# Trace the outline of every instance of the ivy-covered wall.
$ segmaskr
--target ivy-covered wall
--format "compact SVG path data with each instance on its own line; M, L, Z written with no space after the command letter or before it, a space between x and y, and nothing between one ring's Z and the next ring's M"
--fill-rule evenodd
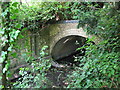
M49 48L45 51L50 55L51 55L51 52L56 43L61 39L68 36L74 35L83 37L87 38L91 38L94 36L92 35L87 35L87 33L82 29L84 28L79 28L79 29L77 28L78 22L77 20L70 20L66 21L61 21L57 23L53 24L46 25L46 27L45 28L41 30L41 29L36 32L31 32L28 30L25 31L20 34L24 35L21 37L20 35L19 37L15 44L17 47L16 46L11 54L17 58L13 58L12 62L11 60L12 67L14 67L18 65L24 64L27 60L29 57L27 56L33 56L34 58L38 58L40 55L40 51L43 46L47 45L48 47ZM93 37L95 37L94 42L97 43L101 40L95 36Z
M30 40L31 33L27 30L23 32L21 32L21 33L18 37L18 38L14 44L14 48L13 48L12 52L9 53L9 59L11 60L11 64L13 64L9 67L13 68L11 67L16 67L17 66L25 63L27 59L27 56L28 58L31 54L31 47L30 49L31 45Z
M67 36L74 35L81 36L87 38L92 38L93 36L94 35L89 35L82 29L84 28L79 28L79 29L77 28L78 22L77 20L68 20L64 21L60 21L56 23L52 24L50 24L43 29L38 31L39 32L37 32L33 34L32 35L32 43L35 45L32 45L32 49L34 52L34 54L32 55L39 56L40 49L45 45L47 45L49 47L47 52L48 52L50 56L50 54L52 50L52 49L57 42L61 39ZM94 42L97 43L101 40L95 36L93 37L95 37Z

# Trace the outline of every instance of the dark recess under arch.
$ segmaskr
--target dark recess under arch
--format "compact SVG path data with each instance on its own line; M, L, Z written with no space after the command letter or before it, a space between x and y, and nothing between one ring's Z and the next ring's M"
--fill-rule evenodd
M69 56L73 54L78 53L76 50L78 48L84 45L86 40L86 38L81 36L75 35L69 35L71 36L67 36L62 38L56 43L52 49L51 55L54 60L59 60L64 58L65 57Z

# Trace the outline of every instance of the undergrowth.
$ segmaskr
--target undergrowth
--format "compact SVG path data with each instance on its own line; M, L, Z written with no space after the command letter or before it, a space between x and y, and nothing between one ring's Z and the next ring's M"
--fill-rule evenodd
M119 69L120 61L119 63L120 52L115 52L113 49L110 53L106 48L103 47L107 47L109 45L108 41L104 41L102 42L97 45L92 45L83 47L86 48L86 54L82 59L78 57L77 58L78 61L80 62L79 67L75 67L75 71L73 71L71 75L68 76L67 82L70 82L67 88L101 88L105 87L112 88L118 88L120 84L120 77L119 79L120 75L119 76L120 67Z
M51 66L51 64L50 59L44 59L44 57L48 54L46 53L45 52L45 51L47 47L48 46L44 46L41 50L40 53L40 55L39 59L35 61L36 60L32 61L34 60L29 60L29 67L24 68L20 68L19 74L23 76L20 78L19 79L19 80L14 83L13 86L15 88L46 88L50 86L51 85L51 81L50 83L49 81L46 77L46 71L48 71L48 70Z
M86 55L81 58L77 57L77 59L80 63L78 68L77 66L70 76L68 76L68 82L70 82L67 88L101 88L105 87L110 88L119 88L120 86L120 67L119 69L120 63L120 40L119 34L120 28L120 11L116 6L117 3L104 3L104 7L99 9L95 10L82 11L80 15L80 19L79 26L80 26L84 27L84 31L85 29L88 33L96 35L101 39L101 40L102 41L95 45L89 44L86 46L79 48L80 49L85 48L86 50ZM89 41L86 43L89 43L90 39Z

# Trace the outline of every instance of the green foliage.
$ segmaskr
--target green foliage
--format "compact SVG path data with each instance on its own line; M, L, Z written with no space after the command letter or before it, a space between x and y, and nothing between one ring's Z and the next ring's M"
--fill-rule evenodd
M104 7L102 8L94 9L96 10L92 9L87 11L83 11L81 12L79 20L80 20L79 25L80 26L84 27L87 32L91 34L94 34L105 39L107 39L115 37L119 37L119 34L118 36L120 25L119 27L120 21L120 11L115 8L114 3L112 4L108 3L104 3Z
M50 86L50 83L45 76L46 75L46 71L48 71L48 70L51 66L50 59L44 59L45 55L46 55L48 54L44 52L47 48L47 46L45 46L41 49L40 54L40 56L38 60L37 61L33 61L29 60L30 62L29 61L30 66L25 68L20 68L20 70L19 74L22 75L22 78L18 79L20 80L18 81L12 85L14 85L14 88L46 88L49 84ZM29 74L27 73L30 72Z
M103 8L95 9L95 10L88 8L89 9L85 11L85 9L81 12L80 16L79 20L80 18L79 26L82 26L88 33L96 35L102 39L103 41L96 45L89 44L90 40L87 41L88 46L84 46L78 49L78 50L84 48L86 49L86 55L81 58L82 57L77 57L77 59L80 63L78 68L77 66L70 76L68 76L68 81L71 82L68 86L68 88L102 88L106 87L111 88L119 88L120 82L120 77L119 73L120 71L120 67L119 69L120 64L119 60L120 56L119 47L120 47L119 28L120 20L119 9L116 9L114 3L104 3L104 7ZM89 6L89 4L86 5Z
M6 43L9 43L9 48L8 46L7 51L2 51L1 54L0 59L0 63L4 62L5 58L9 51L12 57L17 57L18 53L12 52L13 48L21 48L16 44L16 40L18 40L18 35L21 36L21 30L24 34L24 30L28 29L29 30L36 32L41 28L44 28L44 24L48 22L52 22L62 20L68 20L72 19L76 20L79 19L79 27L83 27L88 33L97 35L99 37L104 40L102 42L97 45L93 45L89 43L90 40L86 43L90 45L89 46L85 46L81 48L78 49L86 48L86 55L83 57L77 57L76 60L80 62L80 67L76 67L72 74L68 77L68 81L72 82L68 85L68 87L91 88L96 88L107 87L112 88L112 87L116 88L119 87L120 82L119 75L119 70L120 72L119 65L119 59L120 55L119 50L120 40L119 36L120 20L120 10L115 8L116 4L114 3L104 3L104 7L100 8L96 8L100 6L98 4L94 4L90 2L44 2L29 4L30 3L23 4L16 2L11 2L9 7L4 10L5 11L1 13L2 18L4 19L2 23L2 27L3 26L0 30L0 38L1 36L0 45L2 47L6 45ZM16 88L43 88L47 87L46 83L48 83L46 76L45 78L46 73L45 72L50 68L51 64L49 59L45 59L44 56L47 55L44 51L45 51L47 46L46 46L44 47L43 47L40 53L39 61L32 61L28 54L26 53L21 55L30 65L29 64L30 67L20 69L20 74L21 74L23 78L22 78L14 84L15 89ZM3 73L7 72L10 65L10 60L11 59L7 60L5 66L2 71L3 71ZM10 13L9 20L5 20L9 12ZM8 71L7 77L9 76L9 72ZM27 45L29 44L25 44L25 49ZM30 74L27 73L30 71ZM2 79L1 77L0 75L0 79Z
M120 80L119 75L120 67L119 69L120 61L119 63L120 52L115 52L114 50L110 52L106 49L104 48L107 47L109 45L108 41L104 41L102 42L97 45L91 45L87 47L85 45L86 50L86 54L81 60L81 56L79 59L79 57L77 58L80 63L79 66L81 67L77 67L74 69L76 70L71 73L73 74L69 76L68 79L71 83L69 84L68 88L76 88L74 87L81 88L100 88L104 87L113 88L118 88L119 86Z
M18 20L17 22L17 17L19 16L18 14L19 10L18 7L19 3L15 2L3 2L2 5L4 4L3 8L2 9L1 15L2 19L2 28L0 30L0 35L3 37L0 37L1 38L1 42L0 43L3 51L1 51L0 60L1 65L3 62L4 66L3 64L4 67L2 67L2 72L6 77L7 79L8 77L9 76L7 72L9 68L10 64L10 60L8 58L8 53L12 51L13 45L13 44L17 38L19 33L20 33L20 30L22 26L22 22L21 24ZM4 87L8 87L6 86L8 85L4 86ZM6 82L8 81L3 81Z
M26 26L29 30L37 32L36 31L38 30L44 26L44 24L46 24L48 22L53 22L61 20L69 20L76 19L74 20L78 19L78 16L80 3L74 2L75 3L71 2L33 2L35 3L30 4L32 3L23 4L19 7L20 9L19 15L19 19L23 21L25 28Z

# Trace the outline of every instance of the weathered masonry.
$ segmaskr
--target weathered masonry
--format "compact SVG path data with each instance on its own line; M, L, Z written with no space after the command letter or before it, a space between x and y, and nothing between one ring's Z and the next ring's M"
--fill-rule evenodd
M91 38L94 36L90 35L87 35L85 31L81 28L77 29L78 21L76 20L69 20L67 21L62 21L52 24L50 24L43 29L41 30L37 30L37 32L36 33L30 32L29 31L23 32L24 38L20 39L17 40L17 44L19 44L20 48L17 48L13 49L13 53L16 52L17 52L17 57L15 58L10 57L11 61L11 67L16 67L16 66L24 64L28 58L27 53L31 52L32 50L32 56L36 58L40 56L40 51L43 46L46 45L49 47L46 51L47 52L52 56L54 60L59 59L63 57L67 56L74 52L77 49L75 48L81 47L84 43L87 37ZM94 41L96 43L100 42L98 41L100 40L96 37Z
M78 22L77 20L68 20L66 21L61 21L54 24L50 24L50 25L39 32L39 31L31 36L32 38L31 43L32 41L32 47L31 47L34 52L34 55L39 56L40 49L45 45L47 45L49 47L47 51L49 54L50 56L51 54L54 59L58 59L65 56L70 54L76 50L76 48L77 48L83 45L87 37L92 38L92 35L87 35L87 33L82 29L84 28L79 28L79 29L77 28ZM96 44L99 40L97 38L94 41ZM80 44L77 44L78 43Z

